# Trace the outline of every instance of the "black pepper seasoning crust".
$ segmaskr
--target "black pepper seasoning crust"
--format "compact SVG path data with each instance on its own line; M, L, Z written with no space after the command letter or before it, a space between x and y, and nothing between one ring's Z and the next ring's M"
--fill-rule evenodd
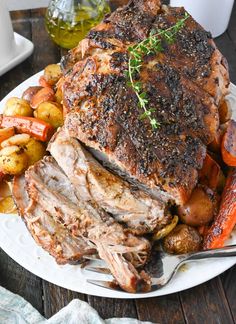
M161 126L157 130L153 131L148 120L140 120L140 110L136 95L128 85L124 72L127 68L128 56L127 50L123 48L118 49L104 48L104 52L109 51L110 59L106 72L99 73L98 67L94 72L87 74L74 72L67 76L64 88L65 105L68 113L76 111L76 123L68 116L66 126L69 130L73 128L73 132L78 138L86 136L86 141L89 146L99 145L99 149L110 154L134 177L145 183L153 178L162 190L180 190L190 193L197 180L197 169L201 168L206 152L206 145L211 141L218 126L218 111L213 98L202 86L212 73L212 65L211 58L215 50L210 34L204 31L193 19L189 18L186 27L178 33L174 45L164 46L164 51L155 55L149 55L144 60L140 76L136 79L142 82L144 90L148 95L150 107L155 109L154 117L160 122ZM110 29L95 31L91 31L88 37L99 42L106 42L110 39L122 40L125 47L127 42L137 42L147 36L150 29L167 28L175 24L178 19L183 18L185 10L173 8L166 12L161 12L156 17L146 16L145 12L138 11L132 3L124 9L120 9L112 16L107 18L105 23L110 25ZM86 110L79 108L86 105ZM218 82L214 82L215 86L219 86Z

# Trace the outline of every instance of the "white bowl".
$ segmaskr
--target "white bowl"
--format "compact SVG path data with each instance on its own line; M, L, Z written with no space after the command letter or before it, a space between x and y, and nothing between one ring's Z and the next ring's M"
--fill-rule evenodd
M193 17L199 24L203 26L206 30L211 32L213 37L219 36L226 31L228 26L233 6L235 0L223 0L225 1L219 0L170 0L170 5L173 7L178 7L183 6Z
M5 0L0 0L0 38L1 42L0 59L0 67L4 65L10 61L15 55L16 50L16 46L14 34L9 12L6 5Z

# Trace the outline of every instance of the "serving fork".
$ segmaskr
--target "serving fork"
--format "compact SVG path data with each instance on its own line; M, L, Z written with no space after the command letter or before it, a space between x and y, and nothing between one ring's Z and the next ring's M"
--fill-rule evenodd
M169 283L176 273L181 266L192 261L196 261L206 259L216 258L231 257L236 256L236 245L232 245L222 248L209 250L192 253L177 255L173 255L165 253L160 246L153 254L151 260L148 264L144 269L151 277L152 284L151 285L151 291L157 290L163 287ZM91 256L86 256L85 259L91 261L98 261L99 265L91 266L89 264L84 267L85 271L86 270L103 274L110 274L110 272L106 265L105 261L101 260L96 254ZM123 291L111 281L87 279L87 282L102 287L114 290Z

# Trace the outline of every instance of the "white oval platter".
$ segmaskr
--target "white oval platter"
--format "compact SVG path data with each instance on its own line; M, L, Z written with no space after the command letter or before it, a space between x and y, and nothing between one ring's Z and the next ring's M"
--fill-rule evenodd
M107 279L107 276L93 273L81 269L80 265L58 265L52 257L40 247L35 242L29 233L20 217L14 215L0 214L0 247L14 260L26 269L41 278L59 286L78 292L96 296L116 298L130 298L128 299L155 297L177 292L190 288L212 279L226 270L236 264L236 257L201 261L188 264L184 271L179 271L174 278L166 287L154 292L143 294L133 294L115 291L92 285L86 282L86 278L95 279ZM8 98L14 96L21 97L24 90L33 85L38 85L38 80L42 72L39 72L22 83L7 95L0 103L0 111L2 111L4 104ZM234 118L236 121L236 86L231 83L231 92L228 99L233 110ZM227 244L236 244L236 232L235 230Z

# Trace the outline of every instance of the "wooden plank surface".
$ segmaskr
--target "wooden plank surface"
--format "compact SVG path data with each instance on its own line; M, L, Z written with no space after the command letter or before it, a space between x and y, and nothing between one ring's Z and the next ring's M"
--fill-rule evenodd
M235 266L220 276L206 283L183 292L166 296L148 299L134 300L120 300L96 297L80 294L64 289L40 279L27 271L17 264L1 250L0 253L0 284L10 290L21 295L27 300L46 317L49 318L73 299L78 297L82 300L88 301L90 305L94 307L103 318L126 316L161 323L223 323L230 324L236 322L236 266ZM0 78L0 99L20 83L28 77L44 68L48 63L58 62L62 51L51 42L45 30L43 18L44 11L40 9L12 13L12 18L14 22L14 29L21 34L28 38L33 40L35 47L33 55L21 64L10 71ZM235 5L229 28L227 32L215 41L228 60L231 73L231 80L236 84L236 5Z
M180 297L183 309L185 316L186 323L193 324L205 323L212 324L225 323L229 324L234 323L231 313L230 308L220 279L219 277L212 280L201 285L188 290L184 291L180 293Z
M137 308L138 316L139 319L145 321L154 321L158 323L165 324L176 324L176 323L180 324L185 323L185 320L183 311L179 297L179 294L172 294L170 295L153 298L136 300L136 304Z
M0 248L0 285L14 293L18 294L23 297L27 300L43 315L43 301L42 280L25 269L19 265L14 261L4 252ZM1 318L0 321L1 324Z

